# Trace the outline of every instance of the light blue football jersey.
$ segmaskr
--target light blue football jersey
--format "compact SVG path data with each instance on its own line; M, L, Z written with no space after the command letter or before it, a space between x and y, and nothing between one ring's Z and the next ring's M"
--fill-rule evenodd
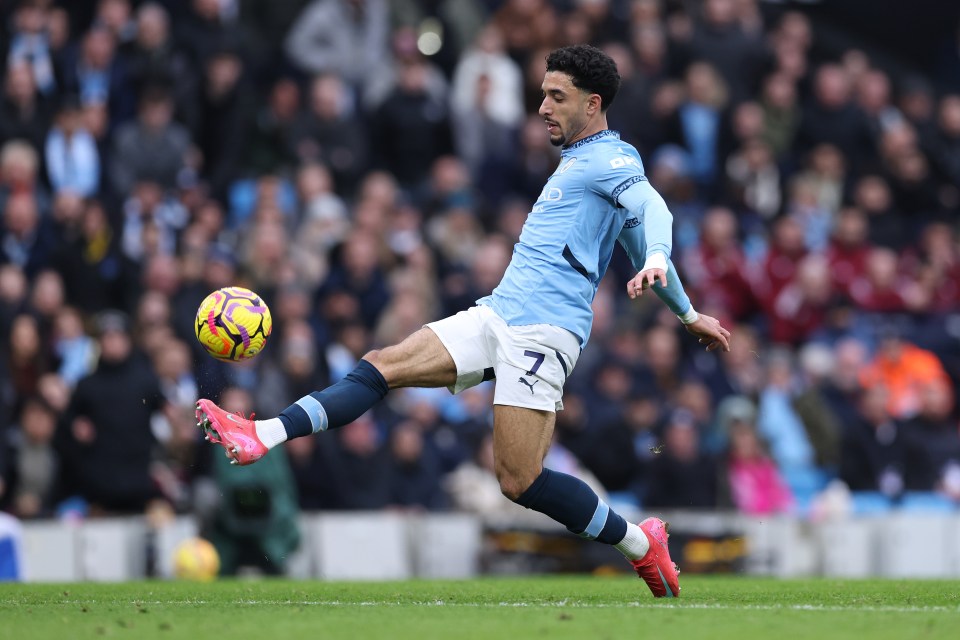
M621 141L616 130L603 130L563 148L558 168L549 178L526 220L503 279L489 296L477 300L477 304L488 305L510 325L549 324L567 329L578 336L582 347L587 343L593 319L591 304L611 259L618 237L627 249L634 264L639 270L646 252L662 251L669 259L671 216L659 196L646 181L640 156L633 146ZM669 219L656 247L646 246L642 226L644 197L638 200L634 186L641 184L655 196L655 206ZM671 266L671 282L678 282L671 294L684 296L677 308L690 307ZM630 201L640 203L630 212L619 199L628 190L632 191Z

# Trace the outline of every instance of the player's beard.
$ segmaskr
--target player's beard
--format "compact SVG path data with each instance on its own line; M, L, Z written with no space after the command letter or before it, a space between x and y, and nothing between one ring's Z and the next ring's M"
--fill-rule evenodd
M550 135L549 140L553 146L561 147L567 145L569 138L567 132L581 132L586 126L581 118L574 116L564 125L559 121L553 120L560 132L556 134Z

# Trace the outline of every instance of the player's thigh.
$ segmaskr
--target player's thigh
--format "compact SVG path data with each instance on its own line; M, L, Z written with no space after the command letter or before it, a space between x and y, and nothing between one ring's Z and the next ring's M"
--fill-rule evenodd
M409 387L442 387L454 384L457 377L457 369L453 359L434 331L424 327L409 336L399 344L370 352L363 357L376 367L384 377L390 388Z
M512 499L519 497L540 474L543 462L551 443L555 422L555 412L507 405L494 405L494 435L493 439L495 470L503 493Z
M426 327L434 332L454 362L456 373L455 382L447 385L452 393L458 393L484 381L493 379L495 374L495 350L492 346L490 322L499 319L488 307L476 306L466 310L426 325Z

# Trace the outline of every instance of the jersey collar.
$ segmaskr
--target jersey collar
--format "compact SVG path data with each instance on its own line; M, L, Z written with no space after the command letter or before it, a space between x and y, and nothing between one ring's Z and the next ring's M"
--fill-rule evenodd
M619 140L620 134L618 131L610 129L604 129L579 140L569 145L562 147L561 152L562 155L568 152L606 137L612 136Z

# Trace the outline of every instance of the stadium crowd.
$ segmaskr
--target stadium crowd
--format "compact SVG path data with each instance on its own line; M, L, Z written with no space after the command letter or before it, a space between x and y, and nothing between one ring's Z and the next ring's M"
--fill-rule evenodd
M185 514L195 508L203 481L218 476L215 448L204 445L192 414L197 397L219 398L232 410L273 416L295 399L344 376L371 347L396 342L428 321L464 309L497 285L523 222L559 157L537 115L545 53L559 45L590 41L616 59L624 82L608 120L642 154L648 175L674 214L674 258L696 307L734 328L731 354L704 354L657 299L628 300L623 288L632 267L618 252L596 298L593 336L568 384L548 465L584 475L618 499L645 507L732 508L748 513L804 511L832 479L891 500L918 491L960 503L960 435L954 389L960 377L960 55L955 41L942 61L943 74L920 75L881 65L871 49L821 43L808 15L787 3L750 0L167 0L25 0L1 5L3 68L0 131L0 507L22 518L138 513L159 503ZM490 446L492 390L488 383L453 397L445 390L402 390L345 430L288 443L279 459L303 509L469 509L486 515L514 507L495 489ZM249 364L224 364L204 354L193 336L196 308L209 291L237 283L261 293L272 309L275 330L265 352Z

